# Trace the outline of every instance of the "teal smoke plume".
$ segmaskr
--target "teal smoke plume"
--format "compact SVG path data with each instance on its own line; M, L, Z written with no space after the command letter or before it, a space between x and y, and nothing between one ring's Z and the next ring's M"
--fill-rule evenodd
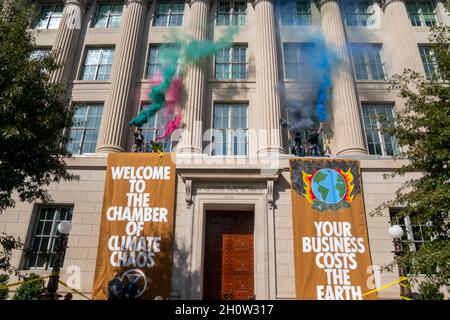
M141 111L138 115L129 122L129 126L135 126L139 127L143 125L154 115L166 105L166 93L175 77L177 69L177 62L180 66L180 72L184 72L185 68L190 65L197 63L200 59L212 56L217 52L222 49L230 46L234 37L238 30L237 28L229 28L224 36L215 42L207 40L199 41L187 36L182 36L188 40L175 39L176 46L168 46L161 49L160 57L162 58L161 65L162 82L152 87L149 96L152 103L149 107Z

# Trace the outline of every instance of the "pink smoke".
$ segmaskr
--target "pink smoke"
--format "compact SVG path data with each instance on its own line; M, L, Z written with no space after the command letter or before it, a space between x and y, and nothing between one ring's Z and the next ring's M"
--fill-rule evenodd
M163 135L157 137L156 140L163 139L174 131L179 128L182 122L182 114L179 108L179 104L180 96L182 85L182 78L174 78L172 82L166 93L166 104L164 110L164 115L165 119L169 122Z
M182 115L180 111L173 120L169 122L169 123L166 127L166 129L163 135L158 137L156 137L156 140L164 139L167 136L180 127L182 119Z

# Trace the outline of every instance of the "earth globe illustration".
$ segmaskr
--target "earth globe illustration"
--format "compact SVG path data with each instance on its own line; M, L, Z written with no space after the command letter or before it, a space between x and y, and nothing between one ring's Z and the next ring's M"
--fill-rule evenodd
M321 201L328 204L336 204L340 202L344 197L347 191L347 186L344 177L340 173L335 170L331 169L321 169L315 173L312 179L312 190L315 196Z

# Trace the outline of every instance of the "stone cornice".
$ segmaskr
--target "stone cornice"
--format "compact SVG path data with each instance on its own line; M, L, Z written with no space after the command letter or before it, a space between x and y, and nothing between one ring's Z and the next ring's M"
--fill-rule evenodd
M146 3L150 1L148 0L125 0L125 3L123 4L127 5L131 3L136 2L144 4L148 4Z

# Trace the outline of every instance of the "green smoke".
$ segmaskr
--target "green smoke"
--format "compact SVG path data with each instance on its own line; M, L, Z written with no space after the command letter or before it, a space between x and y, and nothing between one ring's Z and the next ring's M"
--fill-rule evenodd
M176 74L177 66L178 61L180 65L180 72L183 73L187 66L197 63L200 59L212 56L220 50L231 46L234 37L239 30L236 28L229 28L224 36L219 39L215 42L207 40L202 41L196 40L191 37L183 36L186 40L181 40L179 35L175 41L175 46L162 46L160 56L162 58L161 67L162 80L160 84L153 86L149 94L149 97L152 103L149 107L141 111L138 116L134 118L129 122L130 126L135 126L140 127L146 123L149 119L165 106L166 97L166 93L172 82Z

